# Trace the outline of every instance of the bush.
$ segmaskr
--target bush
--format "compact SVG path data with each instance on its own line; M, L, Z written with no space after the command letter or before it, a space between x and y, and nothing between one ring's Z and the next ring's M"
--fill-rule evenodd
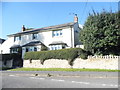
M41 51L47 51L48 49L49 48L44 45L41 45Z
M79 57L83 59L87 59L87 54L88 56L87 52L80 48L69 48L71 49L66 49L56 50L46 51L32 52L26 52L24 56L24 59L27 59L25 60L30 59L37 60L41 60L42 65L44 61L48 59L64 59L68 60L69 64L72 65L72 61L73 62L75 58Z

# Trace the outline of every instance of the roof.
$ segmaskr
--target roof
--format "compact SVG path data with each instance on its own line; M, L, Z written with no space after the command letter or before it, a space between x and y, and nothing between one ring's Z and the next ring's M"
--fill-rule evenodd
M22 47L31 46L35 46L43 44L39 41L32 41L34 42L30 42L22 46Z
M55 41L50 44L48 45L67 45L67 44L61 41Z
M11 49L16 48L20 48L22 46L18 45L14 45L9 48Z
M0 37L0 44L2 44L5 40L6 39L1 39Z
M7 35L10 36L21 35L22 34L33 33L43 31L51 30L60 29L65 27L72 26L76 23L74 22L72 22L70 23L61 24L57 25L51 26L40 28L29 30L22 32L20 32L15 34Z

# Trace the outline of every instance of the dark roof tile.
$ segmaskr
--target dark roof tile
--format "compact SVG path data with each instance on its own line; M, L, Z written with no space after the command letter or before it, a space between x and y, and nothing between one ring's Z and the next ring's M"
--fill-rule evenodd
M40 28L29 30L22 32L20 32L15 34L7 35L10 36L19 35L28 33L32 33L36 32L49 30L54 29L63 28L68 26L72 26L76 23L74 22L70 22L72 23L68 23L57 25L51 26Z
M42 43L39 41L32 41L34 42L30 42L22 46L22 47L31 46L41 45Z

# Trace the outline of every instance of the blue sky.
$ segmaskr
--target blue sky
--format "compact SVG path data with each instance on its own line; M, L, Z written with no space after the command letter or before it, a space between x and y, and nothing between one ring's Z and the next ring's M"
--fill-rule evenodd
M0 38L2 38L6 39L7 37L7 35L19 32L21 32L21 28L23 24L24 26L25 24L26 28L39 28L54 25L66 23L71 22L73 22L73 17L75 16L71 13L76 13L78 16L79 20L79 24L80 24L84 25L85 21L90 13L92 13L92 9L93 9L97 12L102 12L104 8L106 11L110 11L112 9L113 13L114 12L118 11L118 3L116 2L2 2L2 33L0 36Z

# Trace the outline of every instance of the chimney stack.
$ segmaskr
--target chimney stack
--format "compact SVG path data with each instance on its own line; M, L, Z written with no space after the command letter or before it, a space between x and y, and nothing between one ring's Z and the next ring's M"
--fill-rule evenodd
M22 32L24 32L26 28L25 27L23 24L22 28Z
M76 13L74 17L74 22L78 22L78 18Z

